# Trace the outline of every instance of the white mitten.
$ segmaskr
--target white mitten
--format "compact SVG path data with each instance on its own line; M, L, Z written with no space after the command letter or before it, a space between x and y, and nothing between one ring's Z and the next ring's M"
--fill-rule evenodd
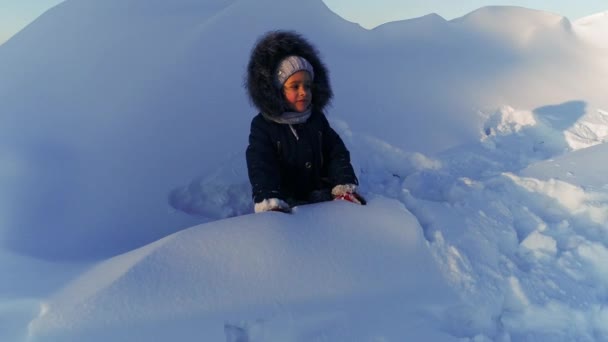
M357 204L364 205L366 204L366 200L362 196L356 192L358 186L354 184L341 184L335 186L332 190L332 195L334 198L334 200L344 200L352 202Z
M349 193L355 193L357 189L357 185L353 184L342 184L334 186L331 192L334 197L338 197L343 196Z
M259 213L269 211L279 211L287 213L291 212L290 206L284 201L280 199L276 198L271 198L269 199L265 199L260 202L255 203L254 209L255 213Z

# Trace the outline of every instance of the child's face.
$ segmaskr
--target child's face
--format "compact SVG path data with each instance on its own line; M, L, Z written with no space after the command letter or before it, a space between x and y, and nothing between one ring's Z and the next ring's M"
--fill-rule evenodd
M295 73L288 78L284 85L283 90L287 103L290 107L291 110L298 112L303 112L307 110L312 100L312 93L311 89L312 81L310 75L307 71L302 70Z

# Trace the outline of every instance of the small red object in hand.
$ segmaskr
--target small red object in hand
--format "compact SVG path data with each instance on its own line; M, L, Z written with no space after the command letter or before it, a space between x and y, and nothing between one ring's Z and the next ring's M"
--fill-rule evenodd
M361 196L356 193L345 193L335 197L334 200L345 200L354 203L362 205L366 205L366 201Z

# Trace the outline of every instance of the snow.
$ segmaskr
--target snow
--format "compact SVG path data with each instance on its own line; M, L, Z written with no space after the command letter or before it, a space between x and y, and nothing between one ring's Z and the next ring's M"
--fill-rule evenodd
M580 33L581 38L598 46L604 48L608 48L608 44L604 38L605 34L608 30L608 11L599 13L576 20L577 29Z
M327 338L343 340L372 333L378 324L397 323L405 318L423 314L433 316L432 303L449 301L450 291L443 282L424 240L421 229L412 215L397 201L380 198L373 199L365 211L345 201L298 208L292 216L276 213L241 216L191 228L174 234L149 245L100 263L55 296L45 307L45 311L30 324L30 333L41 339L67 339L64 328L69 327L69 338L93 340L132 340L132 322L167 320L177 322L160 327L163 334L183 334L185 329L204 332L209 340L222 340L224 332L223 321L260 320L266 325L289 316L290 326L276 332L265 328L264 334L323 335ZM336 331L316 332L318 325L298 327L302 321L320 319L323 325L335 326ZM370 314L383 315L384 319L364 325L364 330L350 330L360 324L359 310L366 319ZM108 337L98 330L109 326L125 332L112 331ZM201 324L188 328L183 327L183 320L197 321ZM378 303L393 303L387 307L377 307ZM369 249L372 253L360 253L364 249ZM156 331L145 331L151 337ZM348 326L348 331L342 331L344 325Z
M515 7L486 7L450 22L436 15L390 23L368 31L333 14L321 0L298 2L298 16L285 16L293 1L125 1L65 0L0 47L0 275L0 341L164 341L168 340L253 341L533 341L608 340L606 297L608 289L608 166L607 162L608 108L604 80L608 78L605 13L571 22L559 15ZM253 214L244 159L249 123L256 111L249 105L241 85L250 48L261 33L276 28L297 29L317 45L331 72L335 98L327 117L349 147L368 206L334 202L298 207L292 215L275 212Z

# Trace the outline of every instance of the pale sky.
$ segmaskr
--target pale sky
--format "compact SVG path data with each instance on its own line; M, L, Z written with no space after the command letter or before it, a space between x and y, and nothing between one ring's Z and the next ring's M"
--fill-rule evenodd
M30 23L47 10L52 7L64 1L62 0L0 0L0 44L2 44L12 36Z
M573 20L589 15L601 12L608 11L608 0L506 0L500 1L478 0L378 0L323 0L329 8L349 21L358 23L367 28L372 28L385 22L419 17L431 13L436 13L447 19L452 19L466 14L480 7L492 5L506 5L519 6L547 11L563 15ZM0 45L47 10L64 0L0 0Z

